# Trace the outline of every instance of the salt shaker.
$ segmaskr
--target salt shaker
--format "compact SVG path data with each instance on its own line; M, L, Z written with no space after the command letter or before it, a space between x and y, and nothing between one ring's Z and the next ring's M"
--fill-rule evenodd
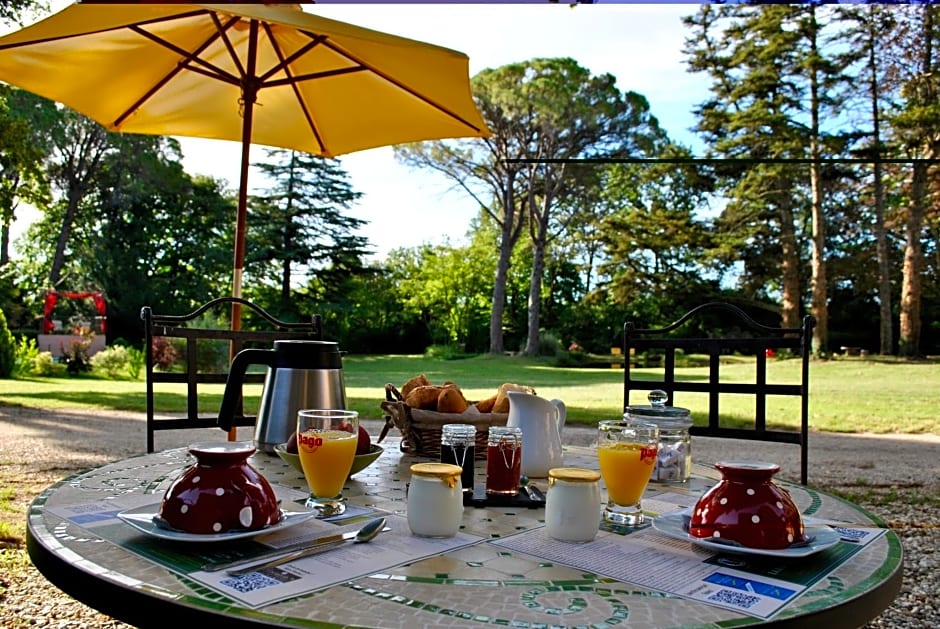
M689 409L667 406L668 394L661 390L653 390L648 395L650 406L627 406L623 418L656 424L659 428L660 444L657 459L650 478L651 482L670 482L683 483L688 481L691 475L691 440L689 430L693 423Z
M546 500L545 515L546 529L549 536L557 540L573 542L583 542L592 541L596 535L601 521L601 494L599 485L600 473L596 471L582 468L553 468L549 470L549 485Z
M474 469L476 430L475 426L470 424L444 424L442 428L440 462L457 465L462 468L461 481L464 493L472 493L474 489Z
M463 495L461 481L461 468L456 465L440 463L418 463L411 466L411 479L407 495L407 519L409 527L414 535L425 537L453 537L458 531L463 515Z

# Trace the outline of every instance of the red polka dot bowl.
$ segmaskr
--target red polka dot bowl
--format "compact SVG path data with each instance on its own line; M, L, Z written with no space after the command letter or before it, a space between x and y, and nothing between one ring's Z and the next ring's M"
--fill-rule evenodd
M689 525L689 534L695 537L736 544L750 548L771 550L782 549L805 542L804 527L800 513L787 492L773 482L772 478L780 469L777 464L755 461L725 461L714 465L722 474L721 481L703 494L694 507Z
M160 525L188 533L199 534L216 534L237 531L259 530L280 522L282 515L276 496L270 484L247 460L256 450L250 442L216 442L195 444L188 448L197 461L174 481L166 491L158 514L155 518Z

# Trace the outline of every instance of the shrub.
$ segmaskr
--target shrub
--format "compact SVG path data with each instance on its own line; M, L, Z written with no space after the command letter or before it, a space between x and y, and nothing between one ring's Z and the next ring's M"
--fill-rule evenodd
M13 374L15 364L16 350L16 345L13 336L8 327L6 319L2 309L0 309L0 378L10 378Z
M125 347L118 345L113 345L102 350L90 358L89 363L93 372L99 372L109 379L118 379L127 373L130 360L129 353Z
M35 370L35 362L40 354L36 339L21 336L16 346L15 351L14 368L12 374L14 378L22 378L33 374Z
M129 359L127 365L127 375L133 380L138 380L145 364L145 354L139 349L127 346L126 349Z
M40 353L33 359L31 372L35 375L43 377L51 377L64 375L66 368L66 364L56 363L51 352L45 351Z
M66 370L69 374L73 375L91 370L90 360L87 352L91 344L91 337L83 335L78 338L70 341L65 349L63 359L66 365Z
M176 362L179 356L179 352L168 338L157 336L152 339L152 344L151 351L154 367L167 372Z

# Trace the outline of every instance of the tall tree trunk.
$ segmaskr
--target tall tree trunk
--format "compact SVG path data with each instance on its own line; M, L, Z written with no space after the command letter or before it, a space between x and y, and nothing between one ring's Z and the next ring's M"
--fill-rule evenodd
M540 315L542 280L545 268L545 254L546 244L544 236L540 236L533 244L533 258L528 299L527 322L527 339L524 354L528 356L538 356L540 349L540 340L539 336L540 328Z
M910 199L905 230L905 243L900 304L899 339L899 355L909 357L917 356L920 352L923 253L921 237L928 191L928 164L925 160L913 163ZM934 31L932 6L924 5L923 10L922 56L920 60L920 75L916 77L914 106L923 107L933 103L938 95L932 87L933 62L932 47ZM933 128L922 129L923 147L918 152L926 161L936 157L936 141Z
M781 326L786 327L800 327L800 283L799 274L800 264L793 216L792 197L785 195L781 195L780 210L781 273L782 293L782 319Z
M812 351L817 356L827 356L829 352L828 345L828 291L827 264L825 256L826 224L823 202L821 167L819 160L821 156L819 118L821 104L819 94L817 28L814 6L810 5L812 31L810 39L810 112L811 116L810 145L811 164L810 169L812 227L811 277L812 295L812 312L817 321L813 330Z
M10 229L11 225L9 220L6 220L0 227L0 267L5 266L9 261Z
M74 185L69 188L65 212L62 221L50 271L49 280L51 288L58 288L60 283L65 260L65 252L71 233L75 218L77 214L79 202L83 195L79 186Z
M876 240L878 279L879 317L879 354L888 355L893 354L892 296L888 242L884 223L885 197L883 178L881 132L880 96L876 48L880 33L875 27L875 15L879 8L869 5L868 62L870 73L870 83L873 155L874 159L873 171L874 221L873 229Z
M502 226L502 236L500 240L500 249L495 274L492 298L492 304L490 322L490 342L489 353L493 355L500 355L504 354L503 321L506 302L506 286L512 250L512 241L510 236L511 226L505 220Z
M921 323L921 305L923 256L921 238L921 232L923 225L925 201L927 189L927 163L917 162L913 167L910 204L905 229L905 244L900 305L899 352L900 356L913 357L919 354Z

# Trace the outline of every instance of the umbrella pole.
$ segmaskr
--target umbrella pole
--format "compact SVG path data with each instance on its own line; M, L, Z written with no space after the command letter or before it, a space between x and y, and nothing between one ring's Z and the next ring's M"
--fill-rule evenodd
M240 168L240 181L237 202L237 210L235 234L235 248L233 270L233 282L232 297L241 298L242 274L244 265L247 221L247 192L250 155L251 134L253 121L253 108L257 94L257 86L253 79L255 73L257 53L258 22L253 19L250 23L250 34L246 73L242 81L242 115L243 119L242 132L242 148ZM241 330L241 303L232 303L231 331ZM228 432L228 441L237 441L237 430L234 425ZM234 359L234 343L230 347L230 361Z

